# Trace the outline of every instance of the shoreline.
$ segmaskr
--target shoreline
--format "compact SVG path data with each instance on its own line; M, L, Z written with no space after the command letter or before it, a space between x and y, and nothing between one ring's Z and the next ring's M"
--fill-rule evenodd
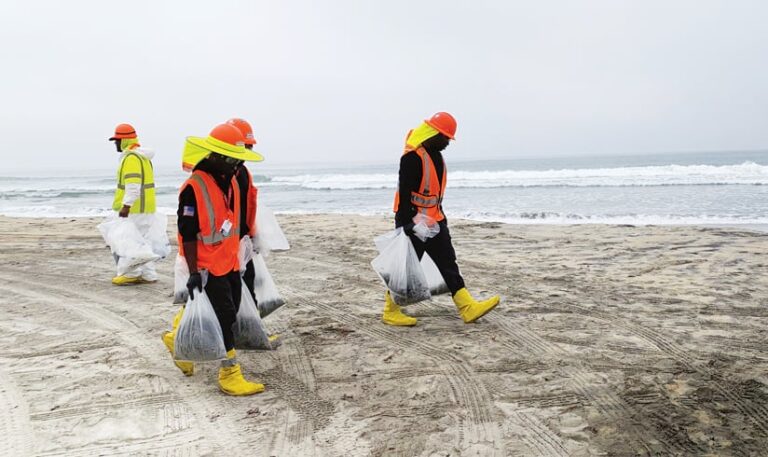
M619 227L653 228L658 227L696 228L729 229L740 231L749 231L763 233L768 233L768 224L745 223L741 224L733 223L713 224L705 223L683 224L636 224L614 223L553 223L531 222L520 223L451 217L450 222L457 221L472 223L502 224L510 226L572 227L576 226ZM83 220L102 221L106 216L9 216L0 214L0 219L26 220L33 221ZM311 216L378 218L393 219L389 216L349 213L313 213L275 212L275 216L286 217L294 217ZM175 221L175 214L167 214L169 222Z

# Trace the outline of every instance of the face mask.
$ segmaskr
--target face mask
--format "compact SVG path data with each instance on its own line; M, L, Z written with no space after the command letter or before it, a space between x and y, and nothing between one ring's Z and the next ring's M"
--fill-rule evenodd
M423 146L429 151L440 152L447 148L450 143L450 139L443 134L439 134L435 136L424 141Z
M233 175L237 168L239 160L218 154L212 154L209 158L211 165L220 173L227 175Z

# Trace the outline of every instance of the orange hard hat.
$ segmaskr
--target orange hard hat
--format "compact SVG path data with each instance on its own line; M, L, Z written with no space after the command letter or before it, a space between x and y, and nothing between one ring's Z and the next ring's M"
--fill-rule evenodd
M250 144L252 145L257 143L253 134L252 128L250 124L245 120L240 118L232 118L225 123L235 127L240 130L243 135L245 139L245 144Z
M240 130L231 124L219 124L211 130L208 136L227 144L242 147L245 142L244 136Z
M116 126L114 135L108 141L113 141L117 139L138 138L134 127L127 123L123 123Z
M451 139L455 139L455 135L457 127L457 123L454 117L450 114L446 112L438 112L432 116L429 120L424 120L427 124L446 136Z

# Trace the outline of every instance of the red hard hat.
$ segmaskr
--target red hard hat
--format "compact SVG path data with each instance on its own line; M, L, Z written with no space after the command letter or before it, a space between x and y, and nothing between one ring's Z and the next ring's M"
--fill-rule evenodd
M122 123L115 128L115 132L113 137L109 138L109 142L117 139L138 138L135 129L130 124Z
M457 127L457 123L454 117L450 114L446 112L438 112L432 116L429 120L424 120L427 124L451 139L455 139L455 135Z
M253 134L252 128L250 124L246 120L239 118L233 118L225 122L228 124L238 128L243 135L245 139L245 144L250 144L252 145L257 143Z

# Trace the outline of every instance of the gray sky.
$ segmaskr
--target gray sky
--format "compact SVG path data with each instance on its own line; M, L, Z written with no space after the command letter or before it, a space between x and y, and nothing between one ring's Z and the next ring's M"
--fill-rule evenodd
M589 154L619 154L674 151L767 149L768 145L768 2L761 0L526 1L367 0L311 1L71 1L3 0L0 4L0 124L4 169L43 167L110 168L116 163L111 143L105 142L117 122L132 122L144 145L157 150L156 168L177 168L185 135L205 136L214 125L236 115L252 122L260 149L269 163L398 161L405 133L435 111L448 110L458 119L458 141L448 149L449 157L464 159Z

